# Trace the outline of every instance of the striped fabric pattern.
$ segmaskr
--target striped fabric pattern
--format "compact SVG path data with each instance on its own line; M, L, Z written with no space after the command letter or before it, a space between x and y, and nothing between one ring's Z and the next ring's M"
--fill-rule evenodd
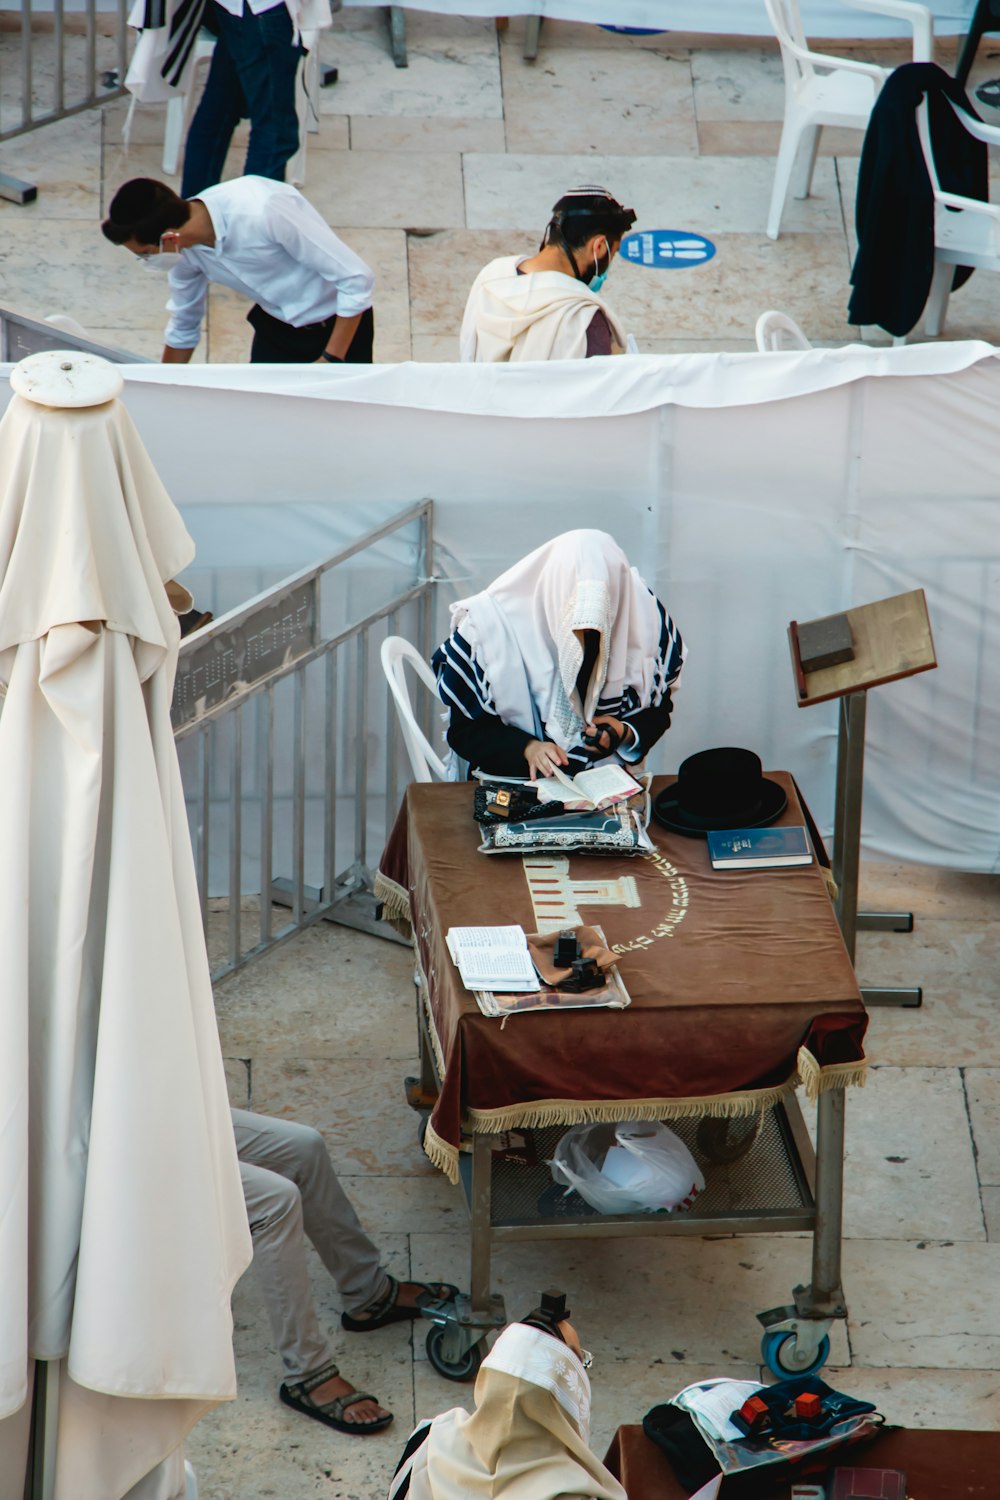
M497 717L497 709L487 676L476 649L457 629L434 653L431 664L437 678L439 696L451 712L457 711L470 720L486 715ZM660 624L660 635L651 702L642 705L635 689L628 686L619 698L599 698L596 713L610 715L625 722L641 708L658 705L680 674L683 661L683 647L680 634L661 602L656 600ZM569 774L591 764L591 757L582 749L569 751Z
M405 1500L410 1488L413 1465L419 1450L423 1445L429 1433L431 1424L430 1420L424 1420L413 1432L407 1442L395 1471L389 1490L388 1500Z

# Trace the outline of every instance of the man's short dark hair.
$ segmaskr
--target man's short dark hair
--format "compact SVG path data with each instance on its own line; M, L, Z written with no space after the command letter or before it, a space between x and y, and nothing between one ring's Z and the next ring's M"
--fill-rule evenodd
M113 244L121 245L128 241L146 245L157 245L166 231L182 227L190 216L190 204L166 184L150 178L137 178L122 184L110 203L108 217L102 224L102 232Z

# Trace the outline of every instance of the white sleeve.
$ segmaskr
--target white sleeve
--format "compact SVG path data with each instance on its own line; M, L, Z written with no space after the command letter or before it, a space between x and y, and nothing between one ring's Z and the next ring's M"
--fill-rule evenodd
M364 261L343 243L304 196L283 196L270 200L266 212L267 228L274 239L299 263L312 269L335 293L337 315L350 318L367 310L373 303L374 274Z
M207 295L208 277L195 263L187 264L183 261L169 273L170 296L167 303L167 310L171 315L164 335L166 346L177 349L194 349L199 342Z

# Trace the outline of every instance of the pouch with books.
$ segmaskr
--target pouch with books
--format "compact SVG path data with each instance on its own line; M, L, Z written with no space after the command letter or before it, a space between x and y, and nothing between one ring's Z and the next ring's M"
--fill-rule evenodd
M653 849L646 830L649 816L648 776L637 782L621 765L610 764L586 770L572 779L562 773L533 782L489 780L476 790L477 820L484 838L479 851L489 854L506 853L586 852L632 855ZM480 801L490 814L489 822L477 818ZM532 809L526 817L520 812L525 803Z

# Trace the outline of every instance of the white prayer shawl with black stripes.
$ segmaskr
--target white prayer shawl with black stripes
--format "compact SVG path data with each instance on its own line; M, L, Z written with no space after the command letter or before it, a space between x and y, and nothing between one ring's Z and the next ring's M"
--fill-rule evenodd
M126 86L139 103L162 103L189 90L195 46L208 0L136 0L127 23L141 32L125 80ZM295 39L302 38L306 45L316 32L332 23L331 0L284 0L292 19ZM332 0L333 9L339 9L343 0Z

